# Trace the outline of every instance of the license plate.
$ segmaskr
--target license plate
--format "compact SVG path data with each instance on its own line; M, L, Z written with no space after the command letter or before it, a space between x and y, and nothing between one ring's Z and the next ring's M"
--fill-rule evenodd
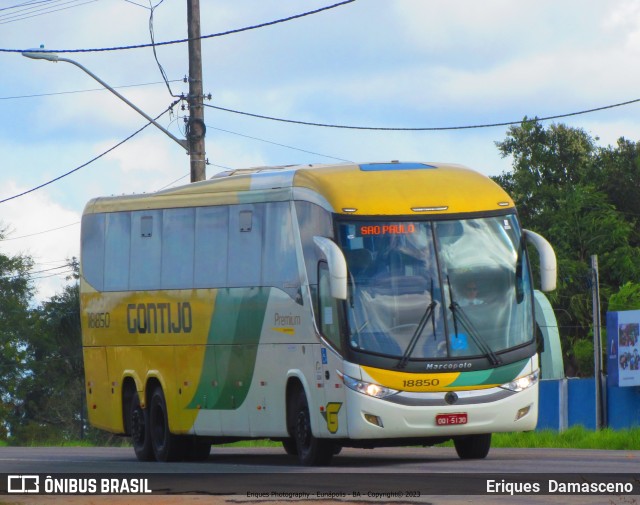
M441 426L456 425L460 425L467 424L468 418L467 413L456 413L452 414L440 414L436 415L436 425Z

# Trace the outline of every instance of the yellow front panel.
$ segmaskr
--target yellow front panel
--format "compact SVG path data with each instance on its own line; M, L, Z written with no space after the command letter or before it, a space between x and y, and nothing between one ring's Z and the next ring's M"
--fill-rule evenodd
M329 202L337 213L344 213L344 208L357 209L351 214L360 215L421 215L412 208L438 207L447 207L436 214L460 213L496 210L514 206L513 201L501 188L487 177L469 169L453 166L419 170L377 171L362 171L358 165L329 167L321 169L310 168L298 170L294 180L295 185L309 188L324 196Z

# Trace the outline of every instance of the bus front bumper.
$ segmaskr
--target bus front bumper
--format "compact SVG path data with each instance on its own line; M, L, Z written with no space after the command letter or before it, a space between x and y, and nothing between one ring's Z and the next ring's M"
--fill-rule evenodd
M536 428L538 412L538 385L536 384L520 392L507 391L501 388L493 388L489 390L457 391L455 397L449 396L449 405L445 400L446 393L412 394L401 394L381 399L365 395L346 388L346 398L348 433L349 438L358 439L411 438L450 436L487 433L531 431Z

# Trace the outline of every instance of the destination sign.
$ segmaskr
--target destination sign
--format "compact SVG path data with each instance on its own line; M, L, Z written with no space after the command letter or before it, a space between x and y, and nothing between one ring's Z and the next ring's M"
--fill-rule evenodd
M416 231L416 226L412 223L398 223L394 224L374 225L362 225L360 228L360 234L364 236L367 235L396 235L411 234Z

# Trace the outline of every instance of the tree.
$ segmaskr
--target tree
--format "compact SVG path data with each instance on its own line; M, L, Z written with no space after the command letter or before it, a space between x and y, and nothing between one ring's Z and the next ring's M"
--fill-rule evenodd
M592 137L582 130L554 124L546 129L537 121L531 121L525 118L520 126L511 126L504 141L495 143L503 157L511 157L513 161L513 170L494 179L506 189L518 204L518 210L522 220L530 226L538 228L546 228L553 223L553 213L558 210L558 200L567 190L583 182L591 167L596 146Z
M640 186L640 142L633 142L620 137L616 147L609 146L598 151L592 177L593 183L608 196L609 201L615 206L618 211L624 214L626 219L635 225L640 216L640 200L638 193ZM631 237L631 244L635 247L640 246L640 229L634 225Z
M591 280L590 255L598 254L600 269L600 288L605 312L607 298L623 284L640 277L640 252L633 219L627 218L633 211L631 195L617 187L614 183L621 173L625 173L628 181L640 182L638 155L640 149L638 145L620 141L617 148L596 146L594 139L582 129L553 124L546 128L537 121L525 121L519 126L513 126L508 130L506 140L495 143L503 156L513 158L512 171L493 178L514 197L524 226L542 234L550 241L556 251L559 272L558 289L549 296L556 311L565 353L565 363L568 375L590 373L584 358L592 330Z
M26 331L21 334L20 345L21 371L8 397L12 399L6 423L10 428L10 441L14 444L29 444L46 442L57 443L86 438L98 443L110 443L114 437L89 427L86 420L86 406L80 317L79 288L77 281L64 287L62 291L22 316L28 323ZM79 264L73 257L68 264L74 271L66 280L73 281L79 279Z
M32 259L24 255L8 256L0 253L0 407L0 439L6 439L10 432L13 413L19 400L15 395L20 383L28 373L24 344L30 332L31 322L29 306L33 295L33 289L29 282L28 274L33 265ZM0 239L5 238L6 228L1 228L0 233Z
M609 310L613 312L615 311L640 310L640 284L632 282L627 282L615 293L609 298Z
M84 377L81 340L78 284L66 285L62 291L33 311L34 329L26 343L26 351L31 372L20 384L18 395L22 400L18 413L17 422L13 430L16 441L33 443L49 440L58 441L71 440L80 438L84 430Z

